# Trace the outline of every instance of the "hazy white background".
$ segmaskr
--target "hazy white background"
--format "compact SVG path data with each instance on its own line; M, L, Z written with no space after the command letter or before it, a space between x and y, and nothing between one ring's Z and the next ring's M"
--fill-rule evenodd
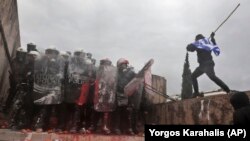
M201 33L206 36L209 36L238 4L241 3L241 5L231 18L230 18L216 34L215 38L221 50L221 55L218 57L214 56L216 74L232 89L237 90L250 90L250 32L249 24L250 20L250 0L18 0L18 6L22 46L26 47L26 43L33 42L37 45L38 49L44 50L50 45L55 45L59 51L73 51L77 49L83 49L84 51L93 53L93 57L99 60L108 57L115 63L121 57L127 58L137 71L152 57L155 61L151 71L155 74L163 76L167 79L167 94L172 95L181 93L181 87L183 67L187 44L193 42L195 35ZM200 84L200 91L206 91L216 90L220 88L209 79L205 74L198 79ZM190 53L190 64L192 72L198 66L196 53Z

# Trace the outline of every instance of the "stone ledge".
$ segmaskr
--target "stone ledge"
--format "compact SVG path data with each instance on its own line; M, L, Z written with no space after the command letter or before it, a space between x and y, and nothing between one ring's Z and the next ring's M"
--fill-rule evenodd
M89 134L84 134L86 135L80 134L63 134L49 133L45 132L41 133L32 132L28 133L23 133L15 131L12 131L8 129L0 129L0 141L144 141L144 137L139 136L135 136L117 135L109 135Z

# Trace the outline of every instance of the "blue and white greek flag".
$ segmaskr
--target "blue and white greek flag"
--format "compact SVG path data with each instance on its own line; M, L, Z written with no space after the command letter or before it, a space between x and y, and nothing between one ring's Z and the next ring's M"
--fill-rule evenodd
M197 48L202 49L209 51L213 51L216 56L218 56L220 54L220 50L218 46L213 44L208 38L203 38L205 39L201 39L193 43L191 43L197 47Z

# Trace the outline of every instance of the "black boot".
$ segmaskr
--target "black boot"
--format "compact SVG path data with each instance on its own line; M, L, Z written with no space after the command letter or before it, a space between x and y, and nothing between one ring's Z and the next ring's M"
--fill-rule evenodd
M28 124L28 119L26 111L23 109L21 109L20 112L19 117L19 121L17 123L17 127L18 129L22 129L27 128Z
M138 113L137 115L138 111L135 109L133 109L132 116L132 128L134 133L137 134L139 133L137 126L137 120L138 116L137 118Z
M132 135L136 134L133 132L132 125L132 112L133 112L131 107L128 107L127 111L128 109L128 127L127 134Z
M97 129L97 124L99 120L100 116L100 113L99 113L95 111L94 110L91 114L90 125L91 126L87 129L91 132L95 132Z
M73 115L72 122L72 126L70 130L70 133L77 133L79 128L80 120L81 110L80 106L76 105L74 110L75 110Z
M109 126L109 113L107 112L105 113L103 113L103 129L102 127L104 134L108 134L107 135L111 133Z
M43 127L44 127L46 123L45 124L46 112L47 112L45 107L40 107L42 108L38 114L38 116L36 118L34 127L35 129L35 131L39 132L43 132Z
M66 120L68 116L66 111L65 113L65 110L67 110L65 103L63 103L61 104L56 106L57 115L57 119L58 121L57 126L55 130L55 132L62 133L65 129L65 127L67 122Z
M18 123L20 119L21 108L22 106L21 101L22 100L18 99L14 102L12 109L11 107L9 117L10 118L9 125L9 127L13 130L19 130Z
M114 134L119 135L121 134L120 125L121 124L120 119L122 113L121 112L121 108L119 107L118 106L114 112L113 111L113 115L112 122L113 120L114 131L113 129Z
M9 127L10 129L15 130L19 130L17 124L18 118L17 117L19 116L12 116L11 118L10 116Z

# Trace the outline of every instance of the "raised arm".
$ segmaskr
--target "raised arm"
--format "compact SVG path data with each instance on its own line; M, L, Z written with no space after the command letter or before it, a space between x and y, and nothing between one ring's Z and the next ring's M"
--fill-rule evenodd
M186 51L194 52L196 49L195 45L191 44L189 44L190 45L187 45L186 49L188 50Z
M215 33L213 31L210 36L211 38L212 43L215 45L216 45L215 37L214 39Z

